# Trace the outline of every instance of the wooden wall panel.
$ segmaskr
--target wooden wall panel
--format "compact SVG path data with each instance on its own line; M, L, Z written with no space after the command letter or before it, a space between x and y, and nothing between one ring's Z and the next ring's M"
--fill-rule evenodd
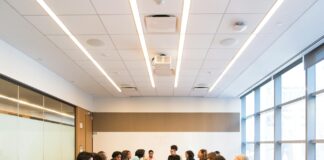
M92 143L92 114L88 111L82 108L78 107L76 109L76 156L79 152L84 151L92 152L93 148Z
M240 113L94 113L93 128L93 132L240 132Z

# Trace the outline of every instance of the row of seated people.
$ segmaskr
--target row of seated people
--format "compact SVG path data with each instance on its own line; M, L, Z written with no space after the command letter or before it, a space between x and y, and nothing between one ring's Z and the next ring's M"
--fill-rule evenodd
M145 153L145 149L139 149L135 151L135 156L132 158L131 152L129 150L125 150L121 152L120 151L116 151L112 153L111 160L156 160L153 156L154 152L153 150L149 150L149 154L147 158L144 157ZM200 149L198 153L198 156L199 160L227 160L220 153L219 151L211 152L208 153L206 149ZM97 153L82 152L77 156L77 160L107 160L107 157L104 151L101 151ZM172 145L170 148L170 153L172 153L168 156L168 160L181 160L181 157L176 153L178 149L177 145ZM190 150L189 150L185 152L185 154L186 160L195 160L194 157L194 153ZM233 159L236 160L248 160L247 156L242 155L238 155Z

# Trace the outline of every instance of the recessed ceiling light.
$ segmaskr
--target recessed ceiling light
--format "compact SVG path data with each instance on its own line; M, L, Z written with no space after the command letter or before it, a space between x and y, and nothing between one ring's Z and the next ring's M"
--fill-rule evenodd
M219 43L224 46L234 46L237 42L237 40L233 38L228 38L221 40Z
M176 69L175 80L174 87L176 88L178 85L180 70L182 60L183 50L187 25L189 15L190 7L190 0L183 0L183 6L181 22L180 36L178 48L178 53Z
M96 47L104 46L104 42L102 40L98 39L88 39L86 42L88 45Z
M154 81L152 68L151 63L149 56L148 51L146 44L142 26L139 12L136 0L129 0L131 6L132 12L136 27L140 41L140 42L142 49L146 64L148 73L149 73L149 77L151 82L151 85L154 89L155 87L155 83Z
M91 55L86 49L77 39L64 24L44 1L45 0L37 0L37 1L39 4L48 14L57 24L70 38L84 54L95 66L106 78L120 93L122 91L106 72L101 66Z
M211 92L219 83L223 78L228 71L238 59L243 53L245 50L250 44L256 36L270 19L277 10L280 7L284 0L277 0L275 3L256 28L250 36L245 42L234 57L229 63L221 74L218 78L213 84L210 88L208 92Z

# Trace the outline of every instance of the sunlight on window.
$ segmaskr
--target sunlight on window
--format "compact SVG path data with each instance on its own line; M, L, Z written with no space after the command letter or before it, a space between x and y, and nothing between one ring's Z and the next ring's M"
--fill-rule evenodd
M246 147L246 155L249 159L250 160L254 160L254 144L247 144Z
M274 83L275 82L271 81L261 87L260 90L260 111L262 111L266 109L274 106Z
M263 160L274 160L274 144L260 144L260 159Z
M301 144L297 143L291 143L293 144L288 143L290 144L282 144L282 160L305 160L305 144L299 143Z
M316 97L316 138L319 139L324 139L324 115L323 117L324 113L324 94L321 94ZM323 151L324 153L324 150Z
M273 141L274 139L274 111L273 110L265 112L260 115L260 140L263 141Z
M248 116L254 114L254 94L255 96L254 92L252 92L246 96L246 116Z
M320 90L324 89L324 60L322 60L322 61L316 64L316 89L317 91Z
M305 140L305 100L302 100L282 107L282 139L285 140Z
M296 66L282 75L282 103L292 100L296 98L301 97L305 95L305 71L303 67L303 64L300 64Z
M246 119L246 141L249 142L253 142L254 140L254 124L255 126L254 121L254 117L249 117L251 118Z

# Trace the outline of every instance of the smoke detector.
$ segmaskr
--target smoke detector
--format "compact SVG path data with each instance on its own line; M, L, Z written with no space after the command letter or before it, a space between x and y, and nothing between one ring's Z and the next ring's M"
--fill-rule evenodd
M234 23L233 26L233 30L237 32L244 32L242 31L246 30L247 26L243 21L238 21Z

